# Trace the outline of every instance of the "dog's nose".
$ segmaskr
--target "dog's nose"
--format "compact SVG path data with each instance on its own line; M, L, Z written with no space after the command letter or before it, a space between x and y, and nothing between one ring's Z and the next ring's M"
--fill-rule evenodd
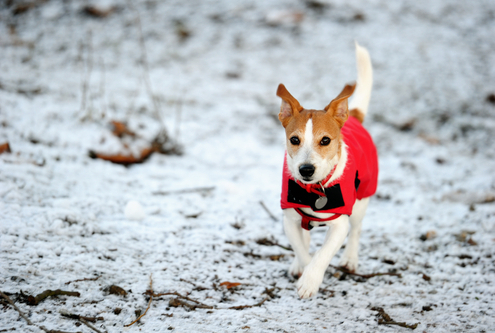
M315 170L315 168L313 165L309 164L304 164L299 167L299 171L302 177L303 176L305 178L310 177L314 174Z

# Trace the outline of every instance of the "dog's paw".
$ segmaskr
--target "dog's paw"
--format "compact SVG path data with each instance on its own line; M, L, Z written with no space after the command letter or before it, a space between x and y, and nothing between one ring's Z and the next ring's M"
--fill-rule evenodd
M323 280L323 275L319 274L312 274L312 272L305 270L301 277L297 283L298 295L302 298L309 298L316 295Z
M297 258L295 258L292 263L289 269L289 274L297 279L300 278L303 273L304 269L304 266L302 266Z
M356 256L347 256L344 252L344 254L341 260L340 261L339 266L344 268L351 272L355 272L357 270L358 266L358 257Z

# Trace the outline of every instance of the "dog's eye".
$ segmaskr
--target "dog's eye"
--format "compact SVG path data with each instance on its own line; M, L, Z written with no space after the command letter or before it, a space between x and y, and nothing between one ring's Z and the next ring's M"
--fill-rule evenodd
M290 140L291 144L295 145L299 145L300 143L299 137L298 139L295 135L294 137L291 137Z
M331 140L331 139L327 137L323 137L320 142L320 143L322 146L326 146L330 144Z

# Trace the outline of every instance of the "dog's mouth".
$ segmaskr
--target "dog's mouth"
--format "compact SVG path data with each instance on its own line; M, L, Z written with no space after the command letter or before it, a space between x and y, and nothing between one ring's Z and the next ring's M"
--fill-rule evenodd
M313 182L313 178L311 177L302 177L301 181L304 183L311 183Z

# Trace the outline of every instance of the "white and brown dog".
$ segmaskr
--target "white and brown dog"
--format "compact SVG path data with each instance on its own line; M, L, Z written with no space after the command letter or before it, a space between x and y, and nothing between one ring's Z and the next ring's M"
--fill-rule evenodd
M376 148L369 134L361 124L367 112L372 86L372 67L368 51L356 43L356 53L358 73L357 85L346 85L342 92L322 110L305 110L281 83L276 93L282 100L279 118L286 131L287 143L287 151L284 165L281 204L284 214L284 230L295 253L295 259L290 267L289 274L300 277L297 283L298 293L301 298L307 298L316 294L323 280L324 274L331 260L343 244L351 226L348 242L340 264L351 271L356 271L358 263L358 252L361 223L368 205L369 199L376 191L378 172L378 162ZM309 230L317 226L330 226L323 246L311 256L309 252L310 235ZM355 94L349 106L347 101L355 89Z

